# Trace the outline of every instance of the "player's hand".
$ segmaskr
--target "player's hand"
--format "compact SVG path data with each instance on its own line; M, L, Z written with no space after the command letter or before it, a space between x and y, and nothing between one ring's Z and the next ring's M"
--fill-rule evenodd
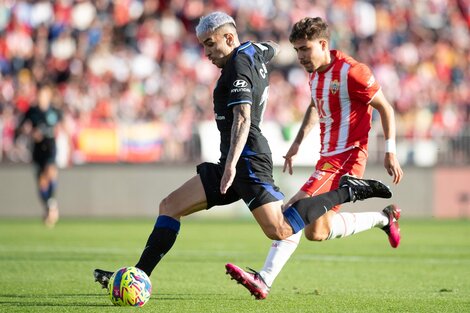
M384 164L385 169L386 169L388 174L393 177L393 182L394 184L398 184L401 180L403 177L403 171L394 153L385 153Z
M37 128L32 131L32 138L33 138L35 142L39 142L43 140L44 136L42 131L39 129Z
M223 174L220 185L220 192L223 194L225 194L232 184L236 174L236 168L234 167L226 167Z
M286 155L282 157L286 160L284 162L283 173L284 171L285 173L287 168L289 173L291 176L293 173L293 159L297 154L299 150L300 146L300 144L293 142Z

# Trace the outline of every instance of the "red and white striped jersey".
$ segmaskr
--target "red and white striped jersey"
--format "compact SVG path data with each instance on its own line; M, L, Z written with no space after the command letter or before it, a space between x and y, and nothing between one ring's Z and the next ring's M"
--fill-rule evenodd
M310 83L313 102L318 112L319 116L321 135L321 156L327 156L334 155L358 147L367 151L368 133L371 127L372 112L373 108L368 104L379 90L380 86L374 77L368 66L337 50L330 50L334 60L325 71L310 73Z

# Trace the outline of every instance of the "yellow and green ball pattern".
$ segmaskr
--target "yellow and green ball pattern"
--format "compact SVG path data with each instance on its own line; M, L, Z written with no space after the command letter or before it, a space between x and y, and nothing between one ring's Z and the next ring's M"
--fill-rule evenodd
M141 307L150 299L152 288L151 281L145 272L135 267L123 267L114 272L108 283L108 287L111 300L114 305L121 306L130 306Z

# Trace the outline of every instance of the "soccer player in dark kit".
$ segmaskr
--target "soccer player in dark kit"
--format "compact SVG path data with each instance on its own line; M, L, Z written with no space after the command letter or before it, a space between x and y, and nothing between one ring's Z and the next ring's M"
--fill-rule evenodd
M62 119L62 114L60 110L52 106L53 90L52 86L48 84L43 84L38 86L37 97L36 103L31 106L20 120L16 132L16 137L21 133L30 135L32 140L32 159L36 172L37 185L40 198L45 210L43 219L44 223L47 227L53 227L57 222L59 217L59 213L57 201L54 196L57 184L58 175L58 171L56 163L56 133Z
M196 28L196 34L204 49L204 53L214 65L221 69L221 75L214 90L213 96L215 118L221 141L220 147L221 155L219 163L202 163L197 166L197 174L191 178L161 201L159 208L159 215L139 260L135 266L150 275L158 263L171 248L176 240L182 217L198 211L243 200L268 238L275 239L283 239L299 231L322 215L337 204L374 197L391 198L391 192L388 187L377 181L344 176L339 188L315 197L304 199L294 203L283 212L282 207L284 196L274 182L271 152L267 141L259 128L268 98L268 74L267 63L277 54L278 46L274 43L256 43L250 42L240 43L233 18L222 12L214 12L202 18ZM93 272L95 279L106 289L113 272L97 269Z

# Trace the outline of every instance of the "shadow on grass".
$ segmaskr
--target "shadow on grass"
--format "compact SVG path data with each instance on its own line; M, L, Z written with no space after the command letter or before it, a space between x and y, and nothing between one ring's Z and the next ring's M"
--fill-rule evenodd
M103 299L108 300L107 295L90 293L86 294L63 294L44 295L32 294L28 295L6 294L0 294L0 307L12 306L19 307L45 307L49 306L54 307L70 306L93 307L108 307L113 306L110 302L102 303ZM228 298L227 294L201 293L197 294L156 294L151 297L150 301L204 301L218 299L224 299L224 301L240 301L245 297L229 296ZM74 298L86 299L88 300L82 301L78 300Z
M79 294L65 294L61 293L63 294L0 294L0 298L31 298L35 297L42 296L46 298L54 298L73 297L99 297L100 295L101 294L91 293L83 294L85 293Z
M36 301L32 302L25 301L19 302L8 302L0 301L0 307L5 307L9 306L14 307L68 307L72 306L83 307L109 307L113 305L111 304L103 304L93 303L75 302L77 303L71 302L64 303L50 302L40 302Z
M43 295L33 294L29 295L5 294L0 294L0 306L29 307L42 307L53 306L57 307L68 306L97 307L107 307L111 305L109 304L95 302L97 303L90 302L92 298L95 298L101 302L102 302L103 295L93 294L63 294ZM87 301L64 301L64 298L87 298ZM56 302L55 299L60 300Z
M170 300L183 301L187 300L196 301L218 300L222 299L225 301L239 301L244 299L244 297L236 296L227 296L227 294L205 293L206 294L198 293L196 294L158 294L151 297L151 299L159 301L165 301Z

